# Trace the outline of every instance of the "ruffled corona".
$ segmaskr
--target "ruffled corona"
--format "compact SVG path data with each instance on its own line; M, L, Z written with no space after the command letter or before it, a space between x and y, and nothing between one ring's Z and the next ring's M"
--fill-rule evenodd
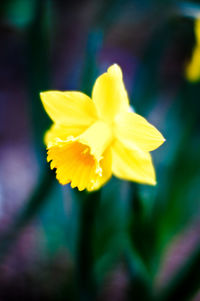
M52 162L50 165L52 169L56 168L56 175L59 182L64 185L70 183L72 188L77 187L81 190L87 189L92 190L93 188L102 177L102 169L99 161L91 154L88 146L80 143L77 141L71 141L59 144L48 149L48 153L47 160Z
M71 91L67 92L49 91L41 93L41 98L46 111L52 119L54 123L45 136L45 142L47 145L48 154L47 159L52 169L56 168L56 176L59 182L64 185L70 183L72 188L76 187L80 190L86 189L90 191L98 189L108 181L112 174L122 179L153 185L156 185L155 172L150 154L149 152L160 146L165 140L159 131L145 119L131 111L129 105L128 96L123 81L122 72L119 66L114 64L103 74L96 80L92 94L92 99L80 92Z

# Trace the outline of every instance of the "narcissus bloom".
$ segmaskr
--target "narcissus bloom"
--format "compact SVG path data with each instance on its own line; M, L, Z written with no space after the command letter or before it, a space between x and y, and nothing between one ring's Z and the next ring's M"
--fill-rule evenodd
M195 28L194 26L195 32L196 44L194 48L191 60L187 66L186 67L186 77L189 81L194 82L200 81L200 18L195 20Z
M80 190L86 189L89 191L96 190L106 183L113 174L118 178L143 183L154 185L156 184L154 167L153 166L151 156L149 152L159 147L165 141L160 132L145 119L136 113L131 112L127 93L123 82L121 69L117 64L113 64L105 73L98 77L94 85L91 98L81 92L71 91L62 92L58 91L49 91L41 93L42 102L46 111L52 119L54 123L45 136L48 152L47 160L51 162L51 169L56 168L56 177L61 184L71 183L72 188L76 187Z

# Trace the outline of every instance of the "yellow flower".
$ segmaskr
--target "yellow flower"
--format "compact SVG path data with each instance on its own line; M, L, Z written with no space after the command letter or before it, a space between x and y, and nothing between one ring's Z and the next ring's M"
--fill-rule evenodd
M199 81L200 79L200 19L196 19L195 24L195 29L196 45L195 45L191 60L187 66L186 69L186 77L189 81L194 82Z
M138 114L131 112L127 93L123 82L121 69L116 63L108 68L107 72L98 77L94 85L92 93L92 99L86 95L80 92L72 91L63 92L57 91L48 91L40 94L45 109L54 123L45 136L48 152L47 160L51 162L51 169L56 168L56 174L58 181L62 184L71 183L72 188L76 187L80 190L86 189L89 191L95 190L99 188L108 181L112 174L122 179L154 185L156 184L154 167L153 166L151 156L149 152L159 147L165 140L159 131Z

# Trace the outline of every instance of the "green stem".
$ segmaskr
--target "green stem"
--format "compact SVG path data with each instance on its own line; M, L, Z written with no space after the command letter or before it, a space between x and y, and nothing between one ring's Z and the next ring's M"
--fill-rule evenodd
M79 236L77 252L77 275L78 289L79 293L78 300L89 301L94 301L96 297L96 285L94 276L93 271L94 260L93 255L93 235L96 213L98 210L100 199L100 191L98 191L93 193L87 194L84 200L79 199L79 202L81 202L80 224L79 229Z
M127 252L125 257L130 280L129 287L128 296L129 300L152 300L152 294L150 278L149 273L147 269L147 266L144 259L145 255L144 245L146 241L144 236L146 233L146 228L143 222L143 205L139 196L138 192L138 188L137 184L130 184L131 186L132 194L130 208L131 212L130 231L129 230L130 236L130 243L131 243L129 252Z

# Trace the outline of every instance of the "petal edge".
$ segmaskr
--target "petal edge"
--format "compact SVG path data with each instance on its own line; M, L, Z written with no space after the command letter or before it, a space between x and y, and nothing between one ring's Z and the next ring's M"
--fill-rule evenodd
M144 152L140 150L131 150L127 148L121 143L117 141L113 144L112 151L112 168L113 174L119 178L144 184L156 185L155 171L153 165L151 156L148 152Z
M107 72L99 76L96 81L93 88L92 94L92 98L96 106L99 117L109 122L112 122L114 118L119 112L128 110L129 102L127 92L124 85L123 81L121 69L116 63L108 68Z
M157 148L164 143L165 140L161 133L151 124L147 120L141 116L135 113L130 112L126 112L118 115L116 119L115 126L115 134L119 140L123 143L127 145L127 147L134 148L139 148L144 151L151 151Z
M96 117L96 110L94 105L92 101L88 96L83 93L75 91L68 91L64 92L58 91L47 91L45 92L41 92L40 95L43 105L46 111L50 117L54 122L58 124L69 125L87 125L94 121Z

